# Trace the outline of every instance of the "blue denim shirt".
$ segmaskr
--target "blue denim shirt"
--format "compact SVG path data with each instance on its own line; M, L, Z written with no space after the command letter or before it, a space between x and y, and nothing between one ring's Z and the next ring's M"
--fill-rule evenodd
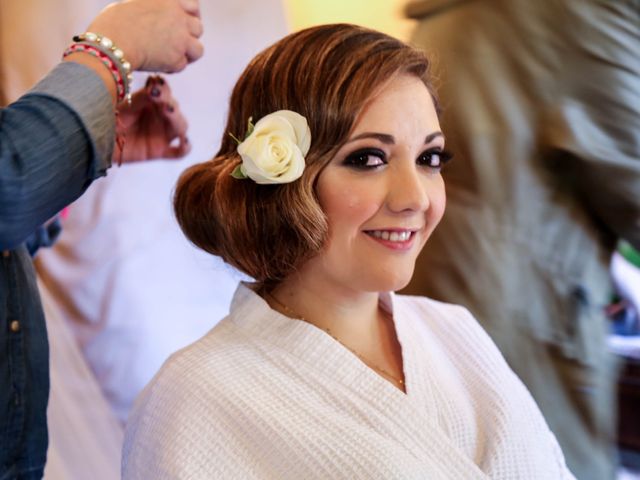
M41 478L46 456L47 438L46 411L49 388L48 361L48 347L45 323L37 288L35 274L30 255L24 245L13 251L5 250L0 257L0 303L3 307L1 319L3 328L0 337L0 430L1 437L0 448L1 469L0 476L3 480L18 477Z
M82 194L94 178L104 175L109 166L114 138L114 113L110 97L101 79L91 70L78 64L65 63L58 66L30 92L8 107L0 111L0 480L42 478L48 442L46 416L49 388L48 344L44 316L37 287L35 273L25 241L43 223Z

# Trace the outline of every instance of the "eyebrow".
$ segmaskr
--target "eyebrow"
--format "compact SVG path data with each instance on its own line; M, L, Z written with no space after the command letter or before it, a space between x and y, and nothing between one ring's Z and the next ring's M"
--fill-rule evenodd
M379 133L371 132L364 132L364 133L354 136L345 143L348 143L365 138L374 138L385 144L391 145L395 144L395 140L393 136L388 134ZM436 138L440 137L444 138L443 132L438 131L428 134L424 142L426 144L430 143Z

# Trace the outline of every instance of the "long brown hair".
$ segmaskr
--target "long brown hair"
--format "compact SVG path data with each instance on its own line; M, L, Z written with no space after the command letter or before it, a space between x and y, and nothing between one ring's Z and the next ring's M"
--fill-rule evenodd
M334 24L310 28L287 36L259 54L252 60L238 80L231 96L228 119L220 150L213 159L187 169L178 181L174 201L175 212L179 223L187 237L200 248L222 257L225 261L264 284L276 284L322 248L327 234L327 221L315 194L316 177L347 138L366 101L396 74L404 73L419 77L433 94L428 75L428 62L423 53L383 33L348 24ZM237 145L229 133L238 138L244 138L248 118L252 117L255 122L267 114L284 109L294 111L306 117L311 131L311 147L305 160L306 168L300 180L284 185L259 185L250 180L237 180L230 175L241 160L236 150Z

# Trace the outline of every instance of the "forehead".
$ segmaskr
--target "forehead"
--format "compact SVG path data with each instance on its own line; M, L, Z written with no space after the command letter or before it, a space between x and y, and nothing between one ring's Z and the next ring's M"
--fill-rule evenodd
M416 76L404 74L394 77L376 92L367 102L356 120L353 130L353 135L365 132L385 132L391 129L400 129L404 127L424 129L430 131L439 130L439 121L433 100L429 91L423 82Z

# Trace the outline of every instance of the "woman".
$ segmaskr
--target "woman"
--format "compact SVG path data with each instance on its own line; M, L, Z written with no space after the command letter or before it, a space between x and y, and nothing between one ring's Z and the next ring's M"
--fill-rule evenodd
M228 315L203 339L173 356L143 393L129 422L123 460L123 478L397 478L514 479L571 478L559 448L530 396L466 309L429 300L392 295L410 280L417 255L444 213L445 195L440 170L447 159L424 55L387 35L349 25L328 25L293 33L257 56L245 70L232 94L226 135L216 158L186 171L177 185L175 211L185 234L194 242L257 280L239 287Z

